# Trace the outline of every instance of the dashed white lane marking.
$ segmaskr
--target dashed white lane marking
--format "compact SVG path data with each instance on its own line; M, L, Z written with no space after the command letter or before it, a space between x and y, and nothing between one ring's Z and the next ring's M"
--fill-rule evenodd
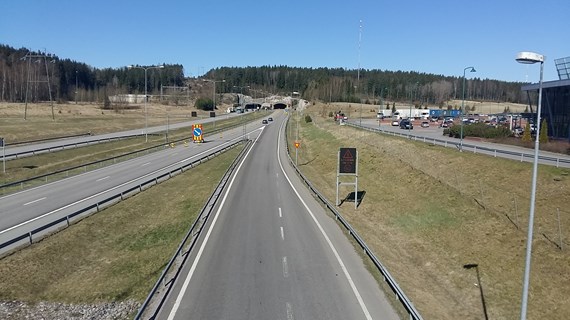
M281 208L277 208L279 209L279 217L282 218L282 212Z
M282 240L284 240L284 231L283 227L280 227L281 235Z
M286 305L287 320L294 320L293 312L291 303L287 302Z
M105 180L111 177L109 176L107 176L96 180L97 182Z
M148 165L152 162L148 162L143 164L140 166L143 167Z
M285 255L282 260L283 268L283 275L286 279L288 276L288 269L287 258Z
M335 247L322 226L317 219L314 214L295 187L287 174L284 169L280 155L281 143L281 138L282 128L286 121L284 121L279 131L277 150L278 163L283 174L288 183L309 214L324 238L340 266L365 316L367 320L373 320L373 319L368 310L361 295L358 290L349 272Z
M46 197L42 197L44 198L37 199L23 204L23 206L29 205L43 200L47 198Z

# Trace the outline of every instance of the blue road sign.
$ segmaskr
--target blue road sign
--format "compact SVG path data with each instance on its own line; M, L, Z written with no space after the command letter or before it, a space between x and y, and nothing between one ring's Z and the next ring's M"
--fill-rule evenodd
M202 129L200 128L194 128L193 133L195 137L198 137L202 135Z

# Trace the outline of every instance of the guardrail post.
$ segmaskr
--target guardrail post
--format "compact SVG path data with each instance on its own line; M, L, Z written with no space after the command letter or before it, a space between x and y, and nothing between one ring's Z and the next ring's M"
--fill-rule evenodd
M559 165L559 158L556 158L556 166L558 169Z
M524 158L524 154L522 152L521 155L520 162L523 162Z
M30 231L29 233L28 231L29 237L30 244L33 244L32 239L32 232Z
M70 216L66 215L66 220L68 228L70 226L69 217Z

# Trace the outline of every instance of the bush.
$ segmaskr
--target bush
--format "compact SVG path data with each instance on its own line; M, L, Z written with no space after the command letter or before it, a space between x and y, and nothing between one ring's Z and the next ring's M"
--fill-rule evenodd
M312 122L312 117L311 119L310 115L305 115L305 116L304 118L306 123L308 123Z
M334 114L331 110L328 115L328 117L333 117L334 115Z
M511 132L508 128L501 126L495 127L489 126L483 123L476 123L474 124L468 124L463 126L463 136L464 138L468 136L474 137L491 138L500 138L507 137L511 136ZM455 125L447 130L450 137L461 138L461 125ZM446 132L444 129L444 135Z
M195 107L198 109L206 111L213 111L214 109L213 100L208 98L198 98L195 103Z

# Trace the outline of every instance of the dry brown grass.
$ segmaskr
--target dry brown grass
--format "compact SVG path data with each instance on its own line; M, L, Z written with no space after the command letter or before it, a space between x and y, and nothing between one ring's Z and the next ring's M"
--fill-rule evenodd
M112 110L103 110L99 105L91 104L54 104L55 120L52 119L51 106L47 104L28 104L27 120L24 120L24 103L0 103L0 136L6 138L8 143L37 139L85 133L89 131L94 134L100 134L145 127L144 105L131 105L129 109L116 112ZM176 107L148 103L147 108L149 126L166 125L168 113L170 123L190 120L191 112L196 111L199 116L205 116L206 112L197 110L192 107L180 106ZM223 111L219 110L218 115Z
M134 299L142 302L172 255L199 211L241 148L231 150L189 171L113 206L35 244L0 260L0 300L9 301L15 300L28 302L49 301L71 303L90 303ZM189 192L188 185L199 180L201 186Z
M456 151L426 144L359 131L353 128L335 125L329 118L318 116L323 113L322 105L309 108L314 121L311 125L303 124L301 132L302 143L299 151L301 168L329 199L335 199L336 154L339 147L357 147L360 155L359 189L367 192L363 202L356 211L351 203L343 204L340 209L389 269L426 319L482 319L483 311L475 271L463 269L463 264L478 263L489 319L512 319L518 316L522 291L522 282L531 172L531 164L512 161ZM567 208L567 201L570 197L569 170L540 166L539 173L529 308L529 319L562 319L570 313L570 305L567 298L570 294L570 252L568 248L562 251L552 242L558 242L557 207L560 211L563 231L570 229L570 213ZM569 243L569 232L565 231L565 246ZM341 188L342 197L349 192L348 188Z

